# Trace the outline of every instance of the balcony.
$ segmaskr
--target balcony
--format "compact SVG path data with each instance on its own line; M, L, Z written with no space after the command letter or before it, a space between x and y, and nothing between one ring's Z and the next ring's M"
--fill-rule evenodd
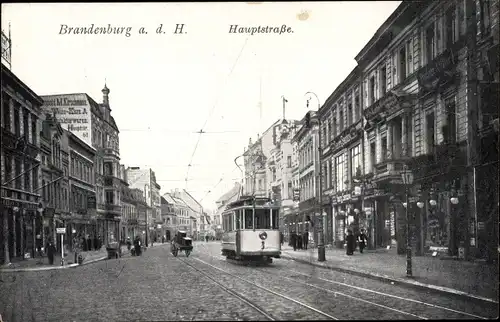
M402 184L401 172L403 169L406 160L402 159L388 159L390 160L385 160L375 165L374 170L374 175L373 182L381 182L383 181L394 184Z
M120 187L121 181L120 179L112 175L104 175L103 178L103 186L106 187L114 187L118 189Z
M466 150L462 147L465 143L460 144L454 143L442 143L442 144L434 146L431 153L424 154L412 158L407 161L407 164L414 173L416 180L448 173L453 176L452 170L463 169L467 164Z

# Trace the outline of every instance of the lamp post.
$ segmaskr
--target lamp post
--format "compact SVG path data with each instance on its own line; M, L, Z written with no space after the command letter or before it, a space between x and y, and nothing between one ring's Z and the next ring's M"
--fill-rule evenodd
M404 165L402 175L402 179L405 186L405 201L403 204L404 208L405 206L406 218L406 257L407 257L406 264L406 271L407 277L412 277L412 253L411 249L410 228L409 212L408 210L409 206L408 199L408 188L413 182L413 173L408 169L406 165Z
M319 175L318 184L319 188L318 199L318 205L321 223L319 230L318 253L318 261L322 262L326 260L325 256L324 233L323 217L322 196L322 166L321 161L322 151L321 142L322 144L321 138L322 140L321 133L321 119L319 115L320 106L320 102L318 96L313 92L306 92L305 95L311 95L315 96L318 106L317 104L318 109L317 110L318 114L316 118L318 125L318 160L319 166L318 177ZM311 98L310 97L307 101L306 107L309 108L309 102ZM310 126L307 123L306 126Z

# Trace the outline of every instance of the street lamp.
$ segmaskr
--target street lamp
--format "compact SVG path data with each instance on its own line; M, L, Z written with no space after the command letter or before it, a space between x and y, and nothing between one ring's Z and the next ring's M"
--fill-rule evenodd
M319 179L318 186L319 184L318 202L319 213L321 216L323 212L322 203L322 167L321 163L322 149L321 145L322 141L321 134L321 119L319 115L320 105L320 101L317 95L313 92L306 92L305 95L312 95L316 97L317 103L317 112L318 114L316 118L318 123L318 147L319 161L318 159L319 167ZM318 257L318 261L322 262L326 260L325 256L324 227L323 222L323 218L321 218L321 227L319 227ZM309 102L311 98L307 99L306 108L310 107L309 106ZM306 126L310 126L307 123Z
M402 173L402 179L405 186L405 203L402 204L405 208L406 216L406 236L407 248L406 253L407 257L406 266L406 271L407 277L412 277L412 256L411 251L410 228L409 214L408 207L409 209L408 199L408 188L413 182L413 174L409 169L408 171L407 165L404 165Z

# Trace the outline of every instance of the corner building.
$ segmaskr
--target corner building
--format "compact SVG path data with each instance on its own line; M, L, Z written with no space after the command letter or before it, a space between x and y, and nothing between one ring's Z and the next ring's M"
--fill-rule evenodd
M42 109L47 113L54 114L63 127L96 150L94 163L97 206L96 233L105 245L114 240L118 241L120 232L119 225L121 214L120 196L121 190L119 140L119 130L114 119L111 114L109 99L110 90L105 85L102 91L103 95L103 101L100 105L86 93L48 95L42 96L44 102Z
M410 241L416 254L422 254L427 251L441 251L453 256L463 257L476 252L477 238L477 194L474 174L478 159L475 150L478 145L477 113L478 109L478 77L474 63L477 59L476 40L476 24L477 8L482 1L459 0L455 1L437 1L403 2L381 27L356 58L363 75L363 94L365 179L374 183L373 204L374 208L373 231L376 246L382 247L396 242L399 254L404 252L406 240L406 225L410 224ZM401 172L405 166L413 173L414 181L410 184L408 205L405 204L405 186L402 181ZM410 214L408 223L404 212L406 205Z

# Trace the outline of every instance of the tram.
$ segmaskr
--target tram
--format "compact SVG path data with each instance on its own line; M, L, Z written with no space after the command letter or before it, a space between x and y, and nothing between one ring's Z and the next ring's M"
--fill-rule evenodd
M243 196L228 205L222 214L222 223L223 233L221 246L222 254L227 260L246 261L257 261L261 262L272 263L272 258L279 258L281 253L280 233L278 225L279 221L279 206L273 205L272 200L268 198L256 198L252 196Z

